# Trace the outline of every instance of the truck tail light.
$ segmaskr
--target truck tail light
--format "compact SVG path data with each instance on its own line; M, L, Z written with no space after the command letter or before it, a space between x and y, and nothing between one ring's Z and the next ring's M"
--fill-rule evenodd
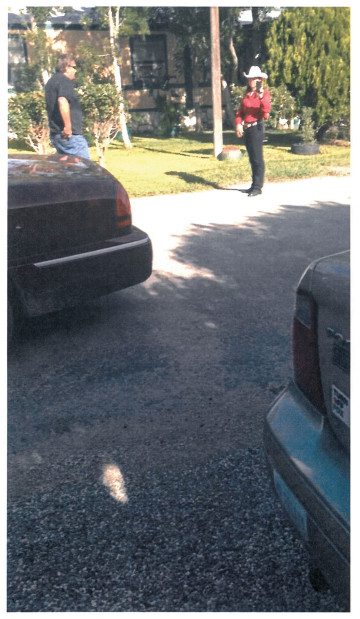
M314 300L310 294L298 290L296 302L293 325L293 355L294 377L295 382L300 389L315 407L319 409L322 413L326 413L323 391L321 380L318 346L317 321L317 306Z
M132 222L131 207L128 195L124 188L119 184L116 190L116 227L120 230L130 227Z

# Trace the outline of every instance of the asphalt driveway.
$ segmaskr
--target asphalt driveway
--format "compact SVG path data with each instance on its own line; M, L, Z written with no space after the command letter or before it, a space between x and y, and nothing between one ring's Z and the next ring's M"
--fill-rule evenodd
M265 411L291 375L291 326L294 291L300 275L312 259L349 248L349 177L331 177L267 185L261 197L250 199L236 188L132 200L134 223L148 232L154 244L154 274L145 284L102 298L93 303L28 322L8 357L8 445L9 509L8 610L22 612L117 611L330 612L344 610L331 592L315 593L307 581L307 555L288 524L270 488L262 448L262 427Z

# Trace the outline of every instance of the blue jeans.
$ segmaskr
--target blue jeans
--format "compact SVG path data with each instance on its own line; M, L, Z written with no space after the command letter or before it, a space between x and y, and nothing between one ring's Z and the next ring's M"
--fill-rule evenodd
M73 135L68 138L63 138L61 134L51 135L51 143L56 149L58 153L63 154L78 156L83 158L90 159L88 144L86 140L83 135Z

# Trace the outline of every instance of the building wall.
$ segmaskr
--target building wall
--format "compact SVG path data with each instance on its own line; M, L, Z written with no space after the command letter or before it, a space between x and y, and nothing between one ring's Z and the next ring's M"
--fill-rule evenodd
M171 32L157 32L156 36L163 35L166 41L166 49L167 71L171 77L167 91L157 87L152 89L148 87L135 87L133 81L132 62L130 37L121 38L121 74L125 97L127 101L130 113L140 119L142 114L144 119L143 126L149 131L157 126L159 121L159 116L156 105L156 95L162 95L177 94L180 101L185 102L185 88L184 73L176 64L174 51L176 46L176 38ZM104 44L108 42L107 32L99 30L86 31L79 29L69 29L63 30L48 28L46 30L48 36L51 40L54 51L60 53L72 52L76 55L80 44L86 42L99 51L99 54L103 53ZM202 108L202 115L206 126L211 122L211 107L212 103L210 86L202 86L194 90L194 103ZM33 49L31 45L27 45L27 51L28 61L31 62ZM136 130L142 127L141 120L138 120ZM13 33L23 33L23 30L12 30Z

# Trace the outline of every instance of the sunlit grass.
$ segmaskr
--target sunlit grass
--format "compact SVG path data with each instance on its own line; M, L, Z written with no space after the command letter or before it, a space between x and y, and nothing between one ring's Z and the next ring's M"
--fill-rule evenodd
M132 150L126 150L120 142L116 141L111 144L106 154L106 168L123 183L131 197L205 190L214 187L223 187L250 182L250 167L246 153L239 161L218 161L213 154L212 132L207 132L200 135L191 134L174 138L132 137ZM296 133L288 132L284 133L268 131L266 135L267 140L263 147L266 164L266 180L270 182L347 173L350 163L350 148L346 146L321 145L319 155L311 156L294 155L290 150L291 143L297 141ZM238 146L245 154L245 147L242 141L237 140L233 132L227 130L224 134L224 144ZM96 161L95 148L91 148L92 159ZM10 148L8 152L21 152Z

